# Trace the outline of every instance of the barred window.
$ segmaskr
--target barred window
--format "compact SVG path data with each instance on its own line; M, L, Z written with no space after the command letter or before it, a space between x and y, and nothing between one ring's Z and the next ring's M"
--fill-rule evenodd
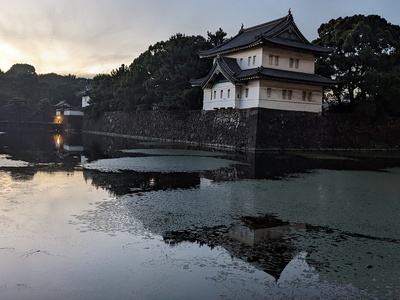
M306 101L307 93L308 92L304 91L302 93L302 100L305 101Z
M267 97L270 98L271 96L271 90L272 92L271 88L267 88Z

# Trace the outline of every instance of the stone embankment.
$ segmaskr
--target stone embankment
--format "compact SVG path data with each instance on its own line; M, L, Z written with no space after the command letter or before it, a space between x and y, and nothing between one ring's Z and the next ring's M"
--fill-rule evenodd
M348 115L334 114L328 114L324 115L311 113L258 109L248 109L246 110L191 111L160 111L125 113L121 112L108 112L96 119L85 118L83 126L84 132L119 136L160 141L168 141L181 142L206 147L223 148L248 151L257 150L323 150L327 149L338 150L399 150L400 140L400 119L386 124L379 124L373 121L362 121Z

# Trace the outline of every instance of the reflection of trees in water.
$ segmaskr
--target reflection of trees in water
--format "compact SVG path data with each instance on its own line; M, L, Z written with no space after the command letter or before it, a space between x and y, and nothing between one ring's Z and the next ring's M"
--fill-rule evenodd
M55 133L42 130L31 130L25 131L6 132L8 133L0 139L1 152L10 155L15 160L22 160L31 163L55 163L62 162L65 158L56 150L56 146L54 140Z
M37 171L35 168L31 167L20 167L18 168L9 168L9 173L11 177L14 181L28 181L32 180L34 176Z
M298 152L276 153L268 152L270 153L246 153L245 160L249 165L241 165L237 166L238 172L243 178L260 179L281 179L302 173L307 173L317 169L344 170L375 171L387 168L400 167L400 155L397 153L380 153L334 152L330 153L326 152Z
M1 136L0 143L0 154L7 154L12 160L28 162L30 167L6 168L2 168L9 171L14 180L31 180L36 172L40 171L45 172L54 172L58 171L73 172L80 163L80 155L72 152L64 151L60 145L56 146L56 133L43 130L20 130L16 127L15 130ZM64 141L73 144L82 142L80 135L69 136L64 135Z
M170 173L166 174L160 173L144 173L131 171L127 171L120 173L103 173L98 171L88 170L86 169L83 171L85 180L91 179L93 186L104 189L117 196L141 192L152 191L175 189L187 189L197 187L200 183L200 176L196 173Z
M85 146L84 156L85 154L90 160L119 157L123 154L119 150L125 149L129 149L138 148L138 141L136 140L126 138L112 137L101 135L83 134L83 143Z

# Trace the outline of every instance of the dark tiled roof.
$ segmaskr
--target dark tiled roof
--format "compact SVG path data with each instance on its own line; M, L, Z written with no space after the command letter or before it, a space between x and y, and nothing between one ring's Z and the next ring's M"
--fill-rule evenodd
M203 78L190 80L193 86L200 86L204 87L212 84L213 81L221 72L226 79L235 84L244 84L251 79L264 79L279 80L283 81L301 83L323 85L333 85L337 83L336 81L316 74L303 73L269 68L262 67L244 70L241 70L236 61L236 59L223 57L218 57L213 67L207 76Z
M305 38L297 27L290 12L287 16L259 25L245 29L241 29L238 34L221 45L211 49L199 52L200 57L214 57L218 55L228 53L262 44L268 44L285 48L288 48L317 54L330 53L331 49L318 46L312 44Z
M66 108L71 108L71 105L65 101L61 101L53 106L57 107Z
M232 82L237 83L237 76L242 72L240 68L236 62L236 59L232 58L222 57L218 57L212 68L206 77L199 79L192 79L190 82L192 86L200 86L204 87L205 86L214 79L221 73L227 79Z
M278 80L294 82L303 83L308 83L322 85L333 85L337 83L336 81L316 74L304 73L289 71L282 70L269 68L258 68L256 69L251 69L242 71L237 78L239 81L252 79L253 78L260 78Z

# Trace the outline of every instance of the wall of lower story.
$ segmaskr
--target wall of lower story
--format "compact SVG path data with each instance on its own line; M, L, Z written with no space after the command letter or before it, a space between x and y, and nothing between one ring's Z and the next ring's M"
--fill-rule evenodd
M378 124L372 121L361 121L349 115L333 114L322 114L303 112L274 110L257 108L241 110L187 111L160 111L125 113L121 112L107 112L97 119L84 118L83 131L88 132L153 140L182 142L200 146L241 150L281 150L336 149L363 150L400 150L400 119L386 124Z

